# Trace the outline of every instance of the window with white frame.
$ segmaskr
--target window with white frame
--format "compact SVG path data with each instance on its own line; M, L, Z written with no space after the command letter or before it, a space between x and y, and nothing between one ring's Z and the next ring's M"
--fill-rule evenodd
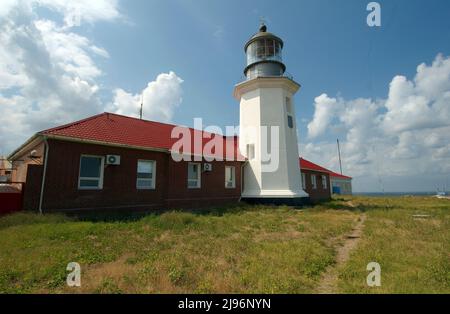
M231 166L226 166L225 169L225 187L228 188L235 188L235 167Z
M302 188L305 189L306 187L306 177L305 173L301 173L302 184Z
M154 189L155 187L156 162L151 160L138 160L137 167L137 181L136 185L137 189Z
M104 156L98 156L82 155L80 159L79 183L78 185L79 189L90 189L94 190L103 188L103 180L104 160Z
M311 179L312 187L313 189L317 189L317 186L316 175L311 175Z
M327 187L327 177L324 175L322 175L322 185L323 189L325 189L326 191Z
M201 186L201 164L199 163L189 163L188 166L188 188L200 188Z

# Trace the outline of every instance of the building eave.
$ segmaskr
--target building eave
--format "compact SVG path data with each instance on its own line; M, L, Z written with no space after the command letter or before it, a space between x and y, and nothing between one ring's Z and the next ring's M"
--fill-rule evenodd
M7 157L8 161L11 161L15 159L24 153L24 151L28 150L34 147L39 144L39 142L43 140L43 135L39 133L36 133L31 137L24 143L15 150Z
M268 77L258 77L253 79L247 80L236 85L234 91L233 95L235 99L240 100L243 94L256 89L261 88L265 88L284 87L293 94L297 92L301 88L300 84L289 78L284 76L272 76Z
M302 167L299 168L302 170L306 170L318 172L330 175L330 177L331 177L330 173L328 171L315 169L308 168Z
M87 144L99 145L111 147L117 147L131 149L147 151L158 152L169 154L178 154L184 156L201 156L206 159L207 158L217 158L217 156L202 155L198 154L190 153L184 153L174 152L171 150L163 148L155 148L135 145L131 145L118 143L108 142L79 138L56 135L48 134L50 135L45 135L46 138L51 139L63 141ZM223 158L224 161L239 161L243 162L245 160L241 160L238 158L234 158L234 160L231 160L225 156Z
M149 151L168 153L170 152L169 150L161 148L153 148L135 145L131 145L118 143L108 142L95 140L87 139L72 137L57 135L51 134L46 135L47 139L52 139L71 142L100 145L104 146L117 147L133 149Z
M342 177L330 175L330 178L334 180L337 180L350 181L354 178L350 177Z

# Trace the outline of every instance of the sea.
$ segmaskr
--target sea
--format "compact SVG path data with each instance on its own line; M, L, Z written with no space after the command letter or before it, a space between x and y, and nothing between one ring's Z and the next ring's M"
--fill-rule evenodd
M408 196L432 196L436 195L436 191L432 192L354 192L353 195L369 196L376 197L384 197L388 196L392 197L399 196L397 197ZM450 195L450 192L446 192L446 195Z

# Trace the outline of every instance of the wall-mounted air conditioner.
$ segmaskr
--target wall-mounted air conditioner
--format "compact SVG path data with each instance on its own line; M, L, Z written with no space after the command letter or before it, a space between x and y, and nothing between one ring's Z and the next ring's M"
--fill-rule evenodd
M204 163L203 165L203 169L205 172L209 172L212 171L212 164L210 163Z
M106 164L109 165L120 165L120 156L118 155L107 155L106 158Z

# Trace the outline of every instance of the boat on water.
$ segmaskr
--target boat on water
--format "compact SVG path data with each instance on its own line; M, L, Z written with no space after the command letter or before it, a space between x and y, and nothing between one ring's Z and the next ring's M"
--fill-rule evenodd
M444 191L437 191L436 195L435 196L435 197L440 198L450 199L450 196Z

